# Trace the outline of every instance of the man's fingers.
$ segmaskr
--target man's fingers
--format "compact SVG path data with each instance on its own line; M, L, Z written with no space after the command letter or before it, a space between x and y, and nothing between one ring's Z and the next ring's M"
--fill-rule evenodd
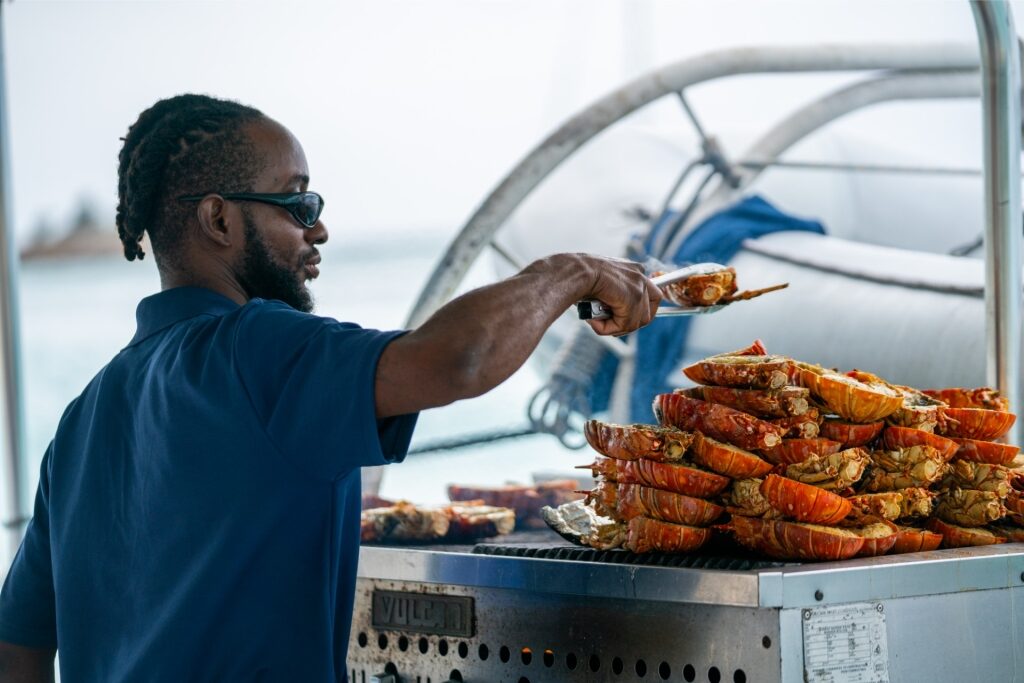
M618 325L611 319L604 319L598 320L590 319L586 321L589 324L596 334L605 336L619 333Z
M663 299L663 294L660 288L648 281L648 299L650 306L650 318L653 319L657 312Z
M599 279L591 297L603 301L612 312L612 318L605 320L587 321L598 335L620 335L629 333L649 324L657 311L663 296L662 291L645 275L643 265L634 262L620 259L607 259L612 267L604 271L605 277Z

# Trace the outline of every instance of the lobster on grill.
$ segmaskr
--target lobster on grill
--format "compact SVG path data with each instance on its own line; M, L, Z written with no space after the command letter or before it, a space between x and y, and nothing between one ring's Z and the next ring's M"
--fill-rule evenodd
M1019 447L993 441L1007 432L1016 419L999 393L986 388L921 391L892 383L865 371L838 372L769 353L759 340L746 348L710 357L684 367L684 374L699 385L656 396L652 405L657 425L612 425L592 420L584 428L590 445L603 456L587 467L599 480L586 503L603 522L589 522L591 543L635 551L685 552L702 546L714 530L728 535L740 545L773 558L818 561L991 543L1018 542L1024 539L1024 458L1018 458Z
M663 462L679 462L693 443L694 434L671 427L662 427L653 425L637 424L625 426L606 423L596 420L588 420L584 425L584 435L589 445L600 454L621 460L636 460L642 458Z

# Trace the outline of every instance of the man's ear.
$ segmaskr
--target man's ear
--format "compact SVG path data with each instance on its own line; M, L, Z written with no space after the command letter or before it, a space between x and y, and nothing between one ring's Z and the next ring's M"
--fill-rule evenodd
M243 224L242 216L237 204L225 200L218 195L212 194L205 197L197 206L197 216L200 237L212 241L215 246L229 248L239 239L242 232Z

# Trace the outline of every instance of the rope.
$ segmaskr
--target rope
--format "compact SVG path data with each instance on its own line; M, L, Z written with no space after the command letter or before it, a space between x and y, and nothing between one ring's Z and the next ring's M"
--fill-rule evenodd
M589 396L590 385L607 350L597 336L588 327L580 326L564 341L554 360L548 381L531 399L526 410L533 430L538 433L547 433L556 436L566 448L579 449L587 444L581 433L582 420L589 418L592 412Z
M451 450L487 443L533 435L538 433L531 427L520 427L518 428L509 428L445 439L430 441L423 445L409 450L407 454L412 455Z

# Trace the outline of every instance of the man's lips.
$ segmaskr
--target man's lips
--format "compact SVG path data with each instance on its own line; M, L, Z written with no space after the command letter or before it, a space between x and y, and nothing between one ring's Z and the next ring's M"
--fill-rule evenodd
M318 277L320 272L318 265L321 261L321 257L319 255L315 255L305 263L303 267L310 279L314 279Z

